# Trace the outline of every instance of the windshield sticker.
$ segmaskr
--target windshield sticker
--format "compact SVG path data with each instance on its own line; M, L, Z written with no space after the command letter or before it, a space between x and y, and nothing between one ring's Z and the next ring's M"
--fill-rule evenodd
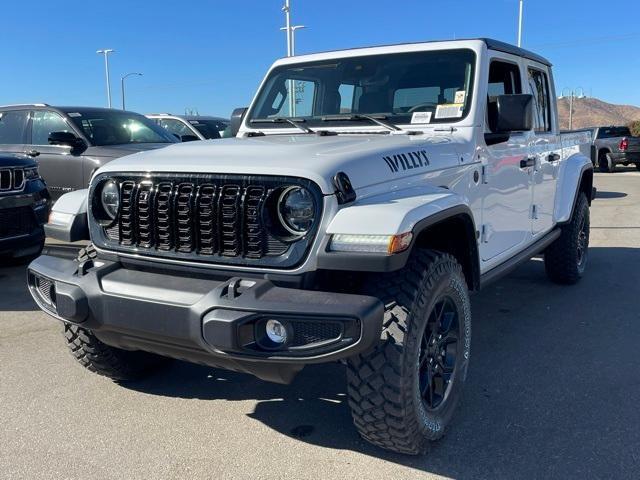
M454 102L456 104L463 104L465 103L466 95L466 91L462 90L456 92Z
M436 110L435 117L436 119L455 118L460 118L463 116L464 106L465 105L456 103L454 104L442 104L438 105Z
M81 117L82 115L80 113L76 112L73 112L66 114L70 117Z
M431 122L432 114L432 112L413 112L411 120L411 124L427 124Z
M420 151L417 151L392 155L383 157L384 160L392 173L396 173L401 170L404 171L429 166L430 164L427 153L424 149Z

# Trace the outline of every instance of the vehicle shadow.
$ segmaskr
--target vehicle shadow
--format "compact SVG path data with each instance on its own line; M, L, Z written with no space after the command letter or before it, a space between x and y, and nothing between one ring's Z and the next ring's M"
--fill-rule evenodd
M596 200L601 199L608 199L623 198L628 196L628 194L623 192L602 191L598 191L596 196Z
M33 300L28 290L27 286L26 273L27 263L22 264L12 263L7 265L0 265L0 311L35 311L39 309Z
M636 399L640 397L639 375L640 311L636 290L640 280L640 249L620 248L591 248L589 272L578 285L571 287L552 285L545 277L543 262L535 258L506 278L472 298L474 313L472 360L463 402L446 437L432 445L425 456L411 457L393 454L374 447L361 440L353 428L347 401L343 366L336 364L307 367L289 387L267 383L246 375L177 362L168 370L144 381L126 384L127 388L162 396L234 401L253 400L258 402L250 416L284 435L327 448L352 450L419 470L455 478L632 478L640 465L640 413Z

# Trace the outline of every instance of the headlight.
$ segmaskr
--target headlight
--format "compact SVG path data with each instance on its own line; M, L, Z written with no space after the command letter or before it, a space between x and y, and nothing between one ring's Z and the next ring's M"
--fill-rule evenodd
M31 167L33 168L28 168L24 169L24 174L25 180L34 180L39 178L40 176L39 177L38 167Z
M308 232L313 225L315 218L315 213L316 207L314 198L310 191L303 187L292 186L284 190L280 196L277 207L279 220L284 228L290 233L296 235L302 235Z
M119 209L120 201L119 191L117 183L113 180L109 180L103 185L100 196L100 199L103 210L111 220L115 219Z

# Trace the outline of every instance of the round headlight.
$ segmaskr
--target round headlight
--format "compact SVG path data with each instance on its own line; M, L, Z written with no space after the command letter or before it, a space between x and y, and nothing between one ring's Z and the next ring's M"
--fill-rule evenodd
M102 188L101 195L101 204L105 213L106 213L111 220L115 219L119 209L120 201L119 191L117 183L113 180L108 180Z
M295 235L302 235L308 232L313 225L315 218L315 203L314 198L310 191L305 188L304 187L290 187L284 190L281 195L278 202L278 216L283 227L289 232Z

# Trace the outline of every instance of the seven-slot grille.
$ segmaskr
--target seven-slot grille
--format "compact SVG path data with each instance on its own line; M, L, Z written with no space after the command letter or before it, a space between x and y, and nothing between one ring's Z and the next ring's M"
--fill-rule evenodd
M0 192L15 191L21 190L24 186L24 170L20 168L2 168L0 171Z
M285 255L292 247L292 243L281 239L271 232L269 216L265 213L270 196L277 197L277 192L288 186L297 184L297 179L200 175L191 176L166 174L155 177L116 178L120 191L120 208L115 224L102 228L103 248L135 252L140 254L215 262L249 264L255 261L270 262L275 266L287 266L299 260L305 249L297 247L294 252L299 256ZM299 241L306 246L310 240L310 236ZM310 186L310 181L299 181L301 185Z

